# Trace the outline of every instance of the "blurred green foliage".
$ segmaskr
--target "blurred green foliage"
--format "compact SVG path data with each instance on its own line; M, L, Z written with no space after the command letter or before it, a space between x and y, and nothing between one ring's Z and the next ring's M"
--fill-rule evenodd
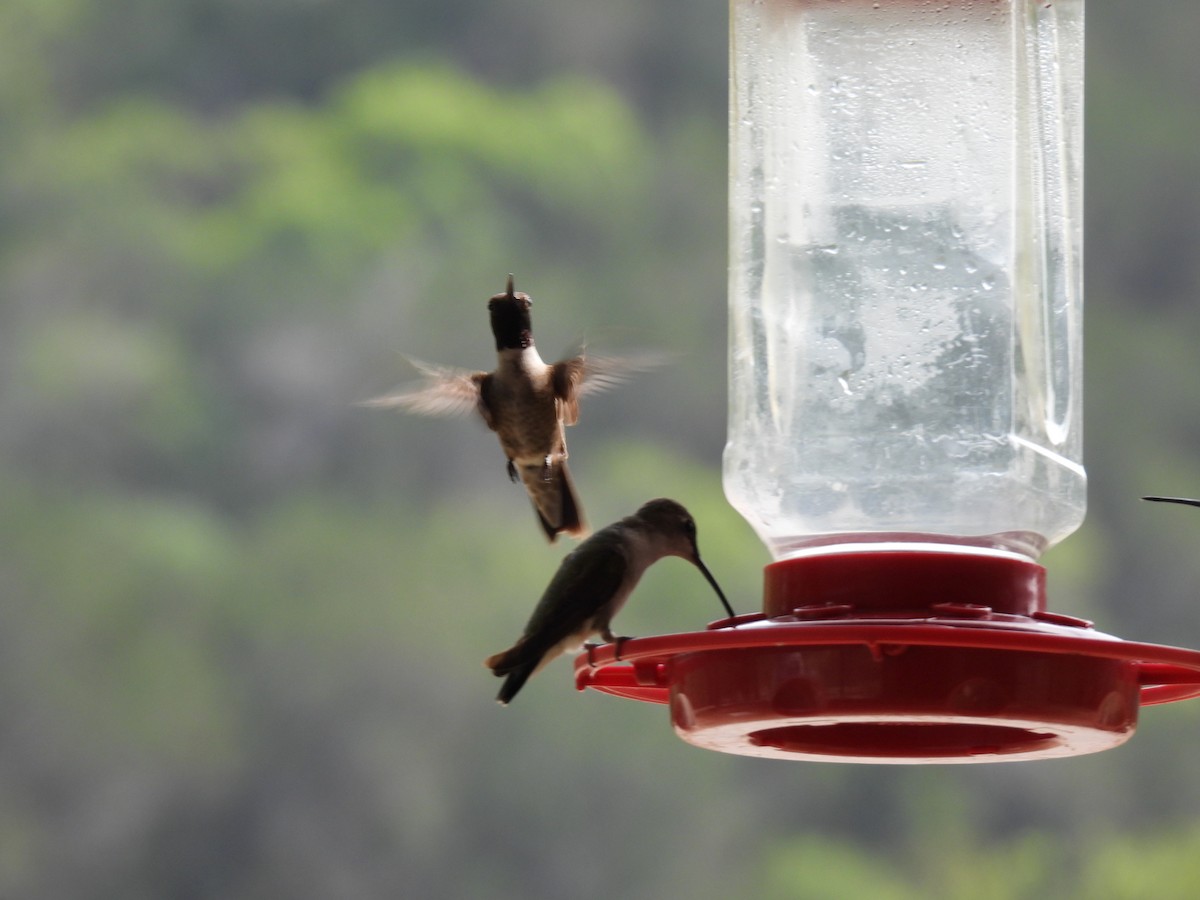
M478 422L419 421L367 412L353 403L412 377L400 354L483 368L493 359L483 304L510 271L535 298L539 345L551 356L586 338L599 349L668 349L676 363L590 405L571 437L573 467L594 526L616 519L655 494L677 497L697 515L702 553L739 611L757 607L765 551L722 498L718 464L724 435L725 9L678 0L618 5L288 0L9 0L0 10L0 896L29 898L504 897L1181 897L1194 891L1200 783L1188 754L1200 716L1194 705L1149 710L1130 745L1096 757L1034 764L919 769L772 763L700 752L676 740L661 709L574 691L568 661L555 663L503 712L481 659L513 640L566 547L546 547L493 439ZM1199 521L1185 510L1139 506L1140 493L1200 493L1200 382L1193 377L1200 265L1192 247L1200 214L1199 61L1187 43L1200 9L1151 0L1090 10L1087 447L1092 511L1083 531L1048 554L1052 605L1130 638L1198 646ZM620 622L628 634L693 629L720 615L712 594L687 564L668 560L650 572Z
M1035 832L986 846L963 839L938 844L919 865L893 855L882 859L814 834L798 836L778 847L768 859L762 897L796 900L839 900L846 897L869 897L881 900L970 897L985 900L1034 900L1050 896L1084 900L1130 900L1152 896L1182 900L1193 895L1200 873L1197 850L1200 833L1194 826L1155 832L1136 838L1112 834L1073 852L1055 835Z

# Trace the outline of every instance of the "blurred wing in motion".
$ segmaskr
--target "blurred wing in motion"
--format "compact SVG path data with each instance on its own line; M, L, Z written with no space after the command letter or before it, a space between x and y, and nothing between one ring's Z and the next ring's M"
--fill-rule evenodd
M668 361L667 355L659 353L646 353L632 356L612 357L582 355L582 371L578 385L578 394L583 396L604 391L623 383L633 376L665 365Z
M578 418L578 402L581 397L602 392L626 382L634 375L665 365L668 360L666 355L659 353L647 353L631 356L594 356L581 349L577 356L554 363L553 372L555 395L564 403L563 418L566 425L574 425Z
M411 413L430 416L461 416L483 411L480 402L482 384L487 377L487 373L431 364L411 358L407 359L423 376L422 382L399 390L393 393L362 401L359 405L375 408L399 408Z

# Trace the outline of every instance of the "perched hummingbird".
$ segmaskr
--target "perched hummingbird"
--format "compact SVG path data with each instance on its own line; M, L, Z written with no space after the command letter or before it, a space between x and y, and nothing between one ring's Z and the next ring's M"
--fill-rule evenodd
M364 405L385 408L397 408L424 415L457 415L477 411L490 429L496 432L506 457L509 478L524 483L547 538L553 542L561 531L578 538L587 536L587 528L567 465L565 427L577 423L580 397L617 385L631 374L657 365L655 358L598 358L581 354L552 364L544 363L535 346L531 322L531 297L516 290L510 273L505 292L493 296L487 303L498 356L497 369L489 373L431 365L410 359L426 380L421 385L367 401Z
M1200 500L1184 498L1155 496L1144 496L1142 500L1161 502L1175 503L1196 506L1200 506Z
M498 676L507 676L496 700L506 706L530 677L559 655L577 648L595 634L607 642L625 641L614 636L609 625L649 566L665 556L679 556L694 564L714 588L731 619L735 615L721 589L699 556L695 522L683 506L670 499L655 499L643 505L636 513L600 530L567 555L539 601L520 639L509 649L488 658L484 663Z

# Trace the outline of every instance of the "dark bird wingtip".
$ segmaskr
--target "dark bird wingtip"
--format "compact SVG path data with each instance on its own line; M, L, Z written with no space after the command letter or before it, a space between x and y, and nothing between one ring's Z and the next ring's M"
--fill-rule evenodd
M1140 498L1146 501L1173 503L1195 506L1200 506L1200 500L1180 497L1171 497L1151 495Z

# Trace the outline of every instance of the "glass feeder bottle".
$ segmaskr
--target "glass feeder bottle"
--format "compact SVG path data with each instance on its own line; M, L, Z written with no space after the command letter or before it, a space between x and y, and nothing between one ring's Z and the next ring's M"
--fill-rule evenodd
M723 619L698 632L660 635L588 648L576 661L576 687L667 705L676 734L697 747L752 756L846 763L978 763L1072 756L1118 746L1134 733L1140 707L1200 696L1200 651L1130 642L1094 630L1090 622L1047 609L1041 552L1081 524L1086 499L1080 437L1081 332L1080 256L1083 0L732 0L729 431L724 478L727 496L766 542L775 559L765 567L762 610Z
M1084 0L732 0L731 14L729 434L724 457L724 490L778 560L849 548L998 551L1032 560L1080 526L1087 487L1081 460L1081 228Z

